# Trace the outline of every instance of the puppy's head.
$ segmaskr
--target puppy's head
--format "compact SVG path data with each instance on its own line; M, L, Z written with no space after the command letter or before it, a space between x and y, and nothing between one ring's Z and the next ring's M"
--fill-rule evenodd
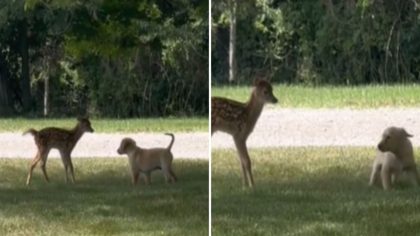
M401 147L401 143L406 141L409 137L413 137L414 136L410 134L403 128L393 127L389 127L383 131L382 137L377 147L380 151L384 152L389 151L395 153Z
M117 150L118 154L124 154L128 152L131 149L136 147L136 143L133 139L129 138L124 138L121 142L119 148Z

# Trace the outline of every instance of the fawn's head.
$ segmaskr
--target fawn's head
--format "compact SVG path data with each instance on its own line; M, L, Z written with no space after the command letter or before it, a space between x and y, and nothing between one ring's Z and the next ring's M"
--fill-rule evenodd
M133 139L129 138L124 138L121 142L119 148L117 150L118 154L124 154L128 152L128 151L134 147L136 147L136 143Z
M78 125L80 129L84 132L94 132L93 128L91 127L91 123L88 118L82 118L80 117L76 120L78 120Z
M389 151L394 153L395 154L401 146L402 142L406 142L406 141L409 137L413 137L414 136L410 134L403 128L393 127L389 127L383 131L382 137L377 147L380 151L384 152Z
M254 88L253 92L259 100L263 103L277 103L278 101L278 99L274 96L273 91L272 85L267 80L261 79L256 79L254 82Z

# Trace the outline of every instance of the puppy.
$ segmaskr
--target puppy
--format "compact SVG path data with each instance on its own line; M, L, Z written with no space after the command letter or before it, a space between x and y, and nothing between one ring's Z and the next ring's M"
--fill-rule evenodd
M144 175L146 184L150 184L151 180L150 175L152 171L157 169L161 169L165 178L166 182L176 182L177 179L172 169L172 164L173 156L171 152L171 149L175 139L174 135L170 133L165 133L173 138L167 148L158 148L146 149L138 147L133 139L129 138L124 138L121 142L120 146L117 151L120 155L127 154L128 156L132 177L132 181L133 185L137 184L139 175L142 174Z
M382 137L377 147L381 152L392 152L401 162L403 167L403 171L410 175L410 178L413 184L413 185L417 186L419 182L419 177L416 164L414 159L413 148L411 141L410 142L409 137L414 137L403 128L393 127L389 127L383 131Z
M373 165L369 185L372 186L376 183L380 174L381 183L384 190L390 190L392 186L391 186L399 177L403 169L403 165L401 161L391 152L382 152L378 150Z

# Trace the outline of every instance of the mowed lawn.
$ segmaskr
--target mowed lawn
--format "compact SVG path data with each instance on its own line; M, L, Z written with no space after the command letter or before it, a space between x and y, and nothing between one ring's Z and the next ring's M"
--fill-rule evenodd
M191 118L155 118L133 119L91 119L92 126L96 132L103 133L125 133L148 132L208 132L208 117L193 117ZM0 132L22 132L30 128L39 129L52 126L56 127L73 128L77 122L76 118L71 118L53 119L49 118L45 119L39 118L34 119L22 118L0 118Z
M30 160L20 159L0 159L0 235L183 235L207 235L208 229L208 162L195 160L174 160L174 169L179 181L175 184L166 184L160 171L156 171L152 176L152 185L148 186L142 184L138 186L132 186L128 170L128 162L126 158L91 158L87 159L75 158L73 162L75 167L76 184L65 184L63 168L60 159L49 159L47 168L51 182L47 184L44 180L39 166L35 169L32 183L30 187L24 186Z
M242 188L242 175L238 159L234 150L213 150L212 161L212 231L214 236L223 235L351 235L357 236L366 235L418 235L420 231L420 187L415 188L403 183L399 184L395 190L386 192L376 187L369 187L368 183L371 167L375 153L374 148L363 148L326 147L322 148L289 148L267 149L251 149L250 153L253 164L254 175L256 186L254 190ZM420 155L420 150L416 150L416 156Z
M316 87L312 86L282 85L274 85L274 93L279 100L278 106L292 108L355 108L359 109L385 107L413 107L420 106L420 85L414 84L410 85L380 85L358 86L320 86ZM251 86L212 86L212 96L221 96L245 102L250 98Z

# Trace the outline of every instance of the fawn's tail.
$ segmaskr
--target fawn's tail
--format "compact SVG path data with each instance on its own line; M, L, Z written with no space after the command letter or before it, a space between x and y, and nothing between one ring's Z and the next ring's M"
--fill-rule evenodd
M175 140L174 134L170 133L166 133L164 134L172 137L172 139L170 143L167 148L168 150L172 150L171 149Z
M38 133L38 131L34 129L30 128L32 129L29 129L22 134L23 135L25 135L29 133L34 136L36 136Z

